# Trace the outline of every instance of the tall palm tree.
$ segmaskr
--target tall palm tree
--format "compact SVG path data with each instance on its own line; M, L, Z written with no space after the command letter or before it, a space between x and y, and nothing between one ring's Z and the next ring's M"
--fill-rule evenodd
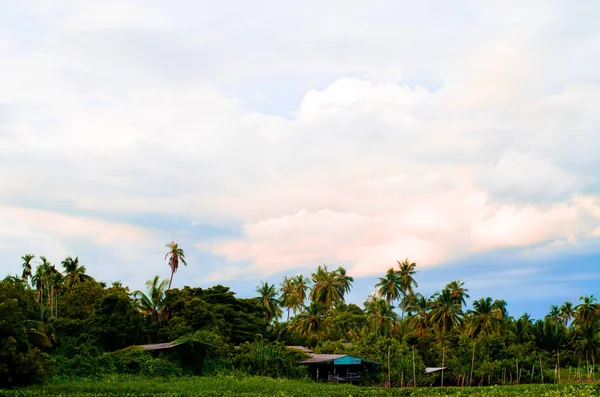
M133 294L139 309L144 315L151 315L154 322L161 322L164 306L165 291L167 287L168 281L167 279L161 281L157 274L152 280L148 280L145 284L147 290L147 294L137 289Z
M466 306L466 299L470 298L468 292L469 290L464 287L465 283L459 280L455 280L446 285L446 288L450 290L453 300L458 303L462 306Z
M178 244L173 241L170 243L166 244L166 246L169 250L165 255L165 261L168 257L169 259L168 263L171 270L171 274L169 282L168 289L170 290L172 284L172 280L175 273L178 269L180 260L186 267L187 265L185 258L184 250L178 246Z
M406 299L408 295L414 293L414 288L418 288L418 284L414 278L414 276L417 272L416 269L417 263L411 262L407 258L402 262L397 261L399 267L398 274L402 291L403 299ZM403 302L401 310L401 318L403 319L406 305Z
M289 321L290 313L293 307L297 307L297 302L298 297L295 290L294 279L286 277L284 277L280 287L280 296L281 304L286 308L287 314L287 321Z
M39 261L35 272L31 278L32 285L37 289L38 293L38 302L40 307L40 311L41 319L43 322L45 310L44 303L44 296L48 289L48 279L52 266L45 256L40 256L41 263Z
M394 327L399 318L399 316L393 311L394 307L384 299L382 299L372 295L365 303L365 307L367 315L367 320L372 327L372 328L378 335L387 336L391 334Z
M340 290L340 294L343 300L345 295L350 292L352 285L354 281L353 277L347 275L347 272L345 268L340 265L335 271L335 278Z
M311 302L311 303L306 310L298 314L294 319L291 328L304 337L317 337L319 338L323 336L323 330L324 314L327 309L324 305L318 302Z
M321 303L330 309L335 304L343 302L342 287L336 271L328 271L327 266L323 266L319 266L312 276L313 286L310 292L309 297L312 301Z
M66 286L70 289L76 284L80 282L90 282L95 281L92 277L86 274L86 270L85 266L80 266L78 257L73 258L69 255L66 259L61 262L66 274L65 281Z
M386 300L390 304L400 299L403 293L399 275L395 269L391 268L386 272L385 277L379 278L379 282L376 284L378 295Z
M565 328L569 326L570 326L571 320L574 318L575 314L575 309L572 303L570 302L565 302L560 308L560 314L563 324Z
M562 319L561 312L559 306L555 305L551 305L549 313L545 316L546 318L559 324L562 324Z
M21 257L22 261L23 259L22 269L23 267L22 278L24 282L28 283L29 279L32 275L32 266L31 262L35 257L35 255L31 254L27 254Z
M278 294L277 290L274 284L269 284L266 282L262 282L262 284L256 288L256 291L259 295L258 300L261 305L265 308L265 319L269 325L274 318L278 318L281 314L281 310L279 306L279 302L277 298Z
M445 288L442 292L435 295L431 311L431 321L438 331L442 341L453 329L462 323L463 314L462 309L460 304L457 304L453 298L450 290Z
M589 296L584 296L580 297L581 303L575 307L576 312L575 317L575 321L578 326L588 325L592 323L599 319L600 313L600 306L597 301L593 294Z
M495 334L499 332L501 328L503 315L501 309L495 306L491 297L482 298L473 302L473 309L467 312L470 317L469 319L468 332L471 336L476 337L482 332L489 334Z
M304 303L307 298L307 292L310 288L310 280L305 276L300 274L293 278L293 290L296 296L293 303L292 310L295 315L304 309Z
M431 314L432 302L429 297L417 293L415 301L409 310L412 314L408 319L410 323L415 330L417 336L421 337L425 336L429 332L431 324Z

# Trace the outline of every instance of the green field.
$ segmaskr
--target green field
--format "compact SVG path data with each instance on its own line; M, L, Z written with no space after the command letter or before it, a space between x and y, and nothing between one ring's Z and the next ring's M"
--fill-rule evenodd
M82 380L67 382L56 382L45 385L7 391L0 391L0 396L12 397L47 396L215 396L245 396L249 397L272 396L306 397L311 396L333 397L388 396L516 396L570 396L577 397L600 396L600 384L523 385L519 386L455 388L420 388L388 389L372 387L362 387L347 385L318 383L310 381L277 379L258 377L236 377L230 376L166 378L151 378L124 376L116 376L95 380Z

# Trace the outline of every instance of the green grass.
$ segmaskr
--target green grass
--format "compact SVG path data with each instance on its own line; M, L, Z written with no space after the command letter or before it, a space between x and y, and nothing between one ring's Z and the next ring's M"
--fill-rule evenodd
M0 391L0 397L70 396L208 396L285 397L314 397L411 396L470 396L474 397L505 396L562 396L583 397L600 396L600 384L525 385L519 386L455 388L446 388L388 389L372 387L361 387L349 385L318 383L310 381L249 377L219 376L211 377L152 378L128 376L112 376L96 380L81 380L66 382L55 382L44 385L9 391Z

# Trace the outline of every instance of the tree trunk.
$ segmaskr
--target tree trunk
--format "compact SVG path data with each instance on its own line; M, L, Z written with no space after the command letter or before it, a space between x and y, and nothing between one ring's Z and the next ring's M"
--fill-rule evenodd
M470 378L469 385L472 385L472 381L474 366L474 359L476 343L474 340L472 355L472 362L470 374Z
M172 269L172 274L171 274L169 283L168 288L169 291L171 288L172 281L174 273Z
M444 374L445 356L445 348L443 345L442 350L442 362L441 379L441 386L443 389L444 385Z

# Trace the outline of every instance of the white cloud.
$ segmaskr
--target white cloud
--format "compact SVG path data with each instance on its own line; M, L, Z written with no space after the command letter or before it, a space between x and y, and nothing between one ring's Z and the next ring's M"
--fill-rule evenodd
M111 249L124 239L141 250L153 241L153 231L95 219L77 220L63 214L81 210L118 216L138 213L180 216L204 224L242 227L242 237L197 245L232 261L230 276L246 272L262 274L327 262L345 263L357 275L375 273L406 256L422 264L441 264L476 251L586 240L598 234L598 180L600 128L597 57L600 33L591 11L540 2L523 11L509 5L452 7L440 2L433 13L428 5L381 0L367 6L360 2L308 2L294 6L265 1L261 7L239 3L234 7L206 2L74 2L58 7L42 7L33 2L0 6L19 8L35 29L25 31L21 26L0 28L0 145L0 204L22 213L22 219L11 216L10 221L30 237L37 236L62 253L65 240L75 235ZM292 84L298 99L292 116L268 110L290 94ZM58 207L37 217L20 207L25 202ZM262 113L250 107L259 91Z

